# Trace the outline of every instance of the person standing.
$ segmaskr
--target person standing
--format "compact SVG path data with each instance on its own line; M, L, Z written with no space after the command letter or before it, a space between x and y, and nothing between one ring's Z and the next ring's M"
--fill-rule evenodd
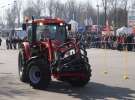
M128 51L132 51L133 47L133 43L132 45L133 41L133 35L131 34L132 35L128 35L127 40L127 49Z
M17 38L15 37L13 37L12 42L13 48L16 49L18 48L16 48L17 44Z
M0 37L0 45L1 47L2 40Z
M9 38L7 38L6 41L6 46L8 50L10 47L9 41L10 43Z
M119 35L117 39L118 47L117 45L117 50L122 51L123 49L122 45L123 41L122 39L122 35L120 35L120 37Z

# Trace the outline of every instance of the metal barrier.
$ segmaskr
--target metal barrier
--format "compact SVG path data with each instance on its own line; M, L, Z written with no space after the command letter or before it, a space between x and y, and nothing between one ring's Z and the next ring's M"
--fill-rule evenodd
M94 42L85 43L85 44L87 48L118 49L119 48L118 46L120 46L121 47L121 51L124 50L129 47L128 46L131 46L132 48L131 48L132 50L129 50L129 51L132 51L133 49L135 49L135 43L118 43L118 42L114 42L114 41L94 41ZM120 46L121 45L121 46Z

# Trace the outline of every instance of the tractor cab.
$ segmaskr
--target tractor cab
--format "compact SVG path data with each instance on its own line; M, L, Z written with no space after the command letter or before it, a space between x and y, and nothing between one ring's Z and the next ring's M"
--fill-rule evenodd
M27 21L27 23L23 24L23 29L27 31L28 35L28 41L32 42L39 41L46 41L47 39L60 41L61 42L65 42L63 41L67 40L67 29L70 30L71 28L71 26L67 24L62 20L58 18L53 19L51 18L46 18L42 19L36 19L32 21Z
M43 41L47 39L48 38L52 40L65 41L67 38L67 33L65 25L62 24L64 23L56 24L45 25L41 23L40 22L37 26L36 31L36 37L37 41Z

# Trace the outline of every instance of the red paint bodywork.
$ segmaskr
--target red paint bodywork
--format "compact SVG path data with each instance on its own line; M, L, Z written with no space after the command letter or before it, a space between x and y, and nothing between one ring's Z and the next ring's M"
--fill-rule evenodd
M49 18L45 19L38 19L33 21L33 23L39 23L37 24L42 23L46 25L49 24L55 24L66 23L61 19L57 18L51 19L53 18Z
M68 40L65 44L65 46L61 47L60 46L64 44L65 43L63 43L60 41L56 40L52 40L48 39L49 40L42 41L38 41L34 43L30 44L29 42L23 42L22 47L23 47L24 55L26 60L29 60L31 57L30 45L38 45L43 49L47 49L48 51L48 59L50 62L51 63L54 59L54 51L60 51L62 52L67 51L72 48L74 48L77 54L81 53L80 52L79 45L79 43L77 43L76 39L72 39ZM62 24L66 23L62 20L60 19L37 19L39 20L34 20L33 23L40 24L38 23L51 24L57 24L64 23ZM73 77L77 77L85 79L84 78L84 74L80 73L65 73L60 75L59 73L52 73L52 77L53 76L57 79L59 79L60 76Z
M25 60L29 60L29 59L31 56L30 51L30 47L29 42L23 42L22 44L22 48L24 55Z

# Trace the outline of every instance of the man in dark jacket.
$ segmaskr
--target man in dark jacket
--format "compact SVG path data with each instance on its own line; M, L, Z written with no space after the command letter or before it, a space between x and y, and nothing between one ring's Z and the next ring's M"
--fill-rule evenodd
M8 50L10 47L9 45L11 44L9 44L10 42L8 37L6 40L6 46Z
M0 45L1 47L2 40L0 37Z
M128 35L127 38L126 43L127 41L127 49L128 51L132 51L133 47L133 43L132 45L133 41L133 35Z

